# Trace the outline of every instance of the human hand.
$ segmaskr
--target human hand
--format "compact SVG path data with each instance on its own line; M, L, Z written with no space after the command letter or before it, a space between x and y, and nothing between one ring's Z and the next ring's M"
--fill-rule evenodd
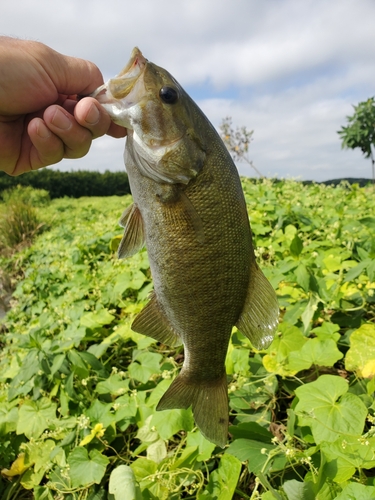
M88 61L63 55L38 42L21 40L0 36L0 169L11 175L16 175L41 168L58 162L65 158L79 158L87 154L93 139L106 134L116 137L123 137L127 134L125 129L114 124L105 110L95 99L88 97L79 100L77 96L89 94L104 82L98 67Z

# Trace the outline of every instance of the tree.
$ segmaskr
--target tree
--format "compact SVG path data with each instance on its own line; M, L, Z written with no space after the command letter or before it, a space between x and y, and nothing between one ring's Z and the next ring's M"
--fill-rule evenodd
M248 131L246 127L242 126L241 128L237 127L235 131L232 127L232 121L231 117L227 117L222 120L221 126L219 126L221 138L231 155L234 161L240 161L242 160L248 163L257 173L262 178L264 177L258 169L254 166L253 162L247 156L249 145L252 140L253 131Z
M366 158L370 158L372 163L372 180L374 185L375 179L375 165L374 152L373 148L375 147L375 97L371 97L367 101L361 102L356 106L353 106L354 110L354 114L351 116L346 116L349 123L346 127L344 125L338 133L342 140L342 147L351 149L360 148L365 157Z

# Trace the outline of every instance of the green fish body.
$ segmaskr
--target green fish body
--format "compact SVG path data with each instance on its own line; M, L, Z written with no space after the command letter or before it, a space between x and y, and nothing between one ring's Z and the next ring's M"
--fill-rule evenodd
M256 263L245 201L237 170L228 151L214 128L201 110L167 71L147 61L138 49L134 49L129 63L119 75L102 86L94 94L115 122L127 128L125 162L134 202L124 213L120 222L126 229L119 250L119 257L128 257L146 245L154 284L154 291L149 302L134 320L132 329L169 345L184 344L184 363L180 373L158 403L158 410L192 407L196 423L204 436L221 447L226 445L228 430L228 399L225 360L232 329L235 324L256 348L265 348L272 340L278 321L278 307L275 293Z

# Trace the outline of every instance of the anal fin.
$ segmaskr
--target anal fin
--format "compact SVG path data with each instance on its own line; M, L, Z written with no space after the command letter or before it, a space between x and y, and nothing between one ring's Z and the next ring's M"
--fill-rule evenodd
M150 300L142 310L136 317L131 326L132 330L155 339L156 340L167 345L172 346L180 345L182 342L177 333L169 323L168 320L158 304L155 293L152 292Z
M118 258L126 258L131 256L140 250L141 250L145 243L145 233L143 220L139 209L136 204L132 204L124 211L119 222L122 227L124 227L124 234L118 249Z
M272 342L278 325L279 313L279 309L276 294L271 285L254 260L250 270L250 282L244 307L236 326L244 335L248 337L252 344L257 349L265 349Z

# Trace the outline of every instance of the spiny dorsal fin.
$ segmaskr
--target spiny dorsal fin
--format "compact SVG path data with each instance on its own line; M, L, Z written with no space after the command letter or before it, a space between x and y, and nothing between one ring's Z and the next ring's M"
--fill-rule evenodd
M145 243L145 235L143 219L139 210L136 204L132 204L124 211L120 219L119 223L124 229L124 234L118 249L118 258L126 258L131 256L140 250L141 250Z
M257 349L265 349L272 342L278 325L279 311L278 303L276 295L271 285L254 260L250 270L250 282L244 307L240 317L236 324L241 333L248 337L252 344Z
M170 346L180 345L182 342L177 333L169 323L164 313L161 309L157 301L155 293L152 292L150 300L142 310L136 317L131 326L132 330L155 339L160 342Z

